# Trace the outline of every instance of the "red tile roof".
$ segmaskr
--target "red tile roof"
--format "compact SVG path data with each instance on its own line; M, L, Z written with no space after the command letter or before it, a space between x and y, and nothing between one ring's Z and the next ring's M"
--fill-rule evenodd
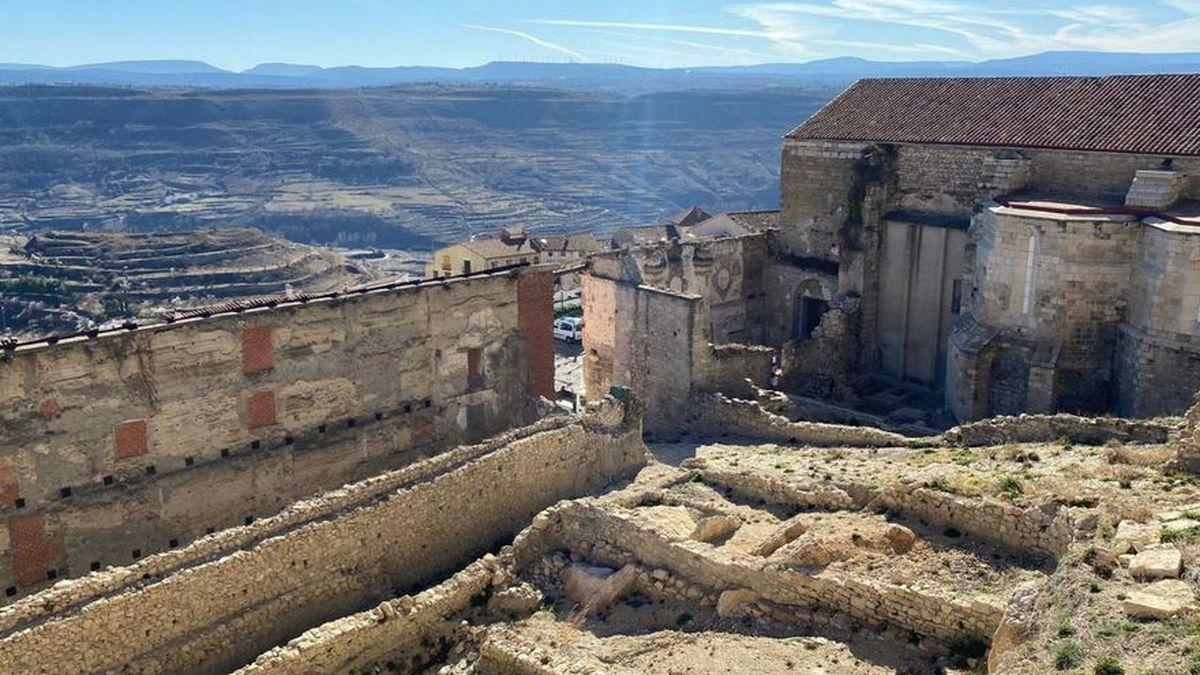
M864 141L972 145L1200 156L1200 74L1142 76L1011 78L911 78L859 80L786 137L790 139Z

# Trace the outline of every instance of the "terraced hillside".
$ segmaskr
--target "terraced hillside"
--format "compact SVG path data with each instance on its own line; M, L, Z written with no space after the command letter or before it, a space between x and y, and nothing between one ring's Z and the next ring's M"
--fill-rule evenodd
M331 250L288 242L254 229L228 229L178 233L129 234L74 231L45 231L28 238L7 237L0 255L0 305L5 313L0 333L35 333L74 330L161 310L278 293L290 288L297 291L327 291L369 280L370 273Z
M181 91L42 86L0 88L0 230L76 229L86 224L143 231L239 225L260 227L302 242L418 248L511 223L543 231L611 228L656 220L695 203L717 211L775 207L778 203L778 138L835 93L825 89L666 93L632 97L512 87L415 85L406 87L334 91Z

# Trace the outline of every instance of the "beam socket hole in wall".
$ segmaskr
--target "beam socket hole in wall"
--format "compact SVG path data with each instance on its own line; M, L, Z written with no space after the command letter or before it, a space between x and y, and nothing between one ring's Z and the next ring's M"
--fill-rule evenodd
M145 475L150 476L156 475L157 471L155 465L148 465L145 469Z
M57 579L58 575L57 569L51 569L47 570L46 575L47 580L53 580Z
M254 521L254 517L252 516L246 516L244 520L244 524L247 525L251 525Z
M72 487L64 487L60 489L60 496L63 498L69 498L72 494Z
M8 597L12 597L16 595L17 591L16 586L10 586L5 589L5 595Z
M322 434L326 433L327 428L325 424L322 424L317 427L317 433Z
M185 458L184 462L185 466L190 467L194 465L194 458L190 456L189 457L185 457Z
M261 441L257 440L255 440L251 442L250 446L251 450L259 450L261 446Z
M222 458L226 458L230 456L230 450L227 448L225 448L220 451L220 455Z
M99 571L101 568L101 563L98 561L92 561L89 566L91 571Z
M26 500L23 498L18 498L14 500L14 504L15 508L20 509L25 508L26 504Z
M108 486L112 485L115 481L114 475L105 475L102 480L103 485Z
M174 549L178 547L179 545L179 540L174 538L169 540L168 544L169 548Z
M354 418L350 418L346 420L346 427L348 428L352 428L356 426L356 421Z
M136 560L140 559L141 555L141 549L134 549L131 553L133 559Z
M213 534L215 531L215 527L210 526L205 529L206 534Z
M376 412L374 416L376 421L381 421L384 417L382 412Z
M294 444L294 438L290 436L288 436L284 438L284 444L289 446Z
M423 404L422 404L424 408L430 408L431 406L431 399L426 398L428 399L424 399Z
M408 414L412 412L412 405L410 404L405 404L404 407L404 413Z

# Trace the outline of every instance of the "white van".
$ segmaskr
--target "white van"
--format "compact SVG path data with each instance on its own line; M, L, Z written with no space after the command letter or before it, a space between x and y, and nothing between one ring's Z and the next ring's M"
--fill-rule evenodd
M553 331L554 338L568 342L582 342L583 320L581 317L574 317L569 316L555 319Z

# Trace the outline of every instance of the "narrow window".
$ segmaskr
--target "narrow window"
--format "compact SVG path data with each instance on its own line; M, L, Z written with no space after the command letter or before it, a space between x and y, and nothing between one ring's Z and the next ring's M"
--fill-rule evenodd
M1036 234L1029 236L1028 246L1028 250L1025 273L1025 283L1022 307L1022 315L1027 315L1031 312L1035 288L1035 261L1037 238Z
M952 299L951 314L960 314L961 310L962 288L963 280L959 279L954 279L952 283Z
M462 263L462 274L468 274L472 272L471 265L471 261L465 259Z

